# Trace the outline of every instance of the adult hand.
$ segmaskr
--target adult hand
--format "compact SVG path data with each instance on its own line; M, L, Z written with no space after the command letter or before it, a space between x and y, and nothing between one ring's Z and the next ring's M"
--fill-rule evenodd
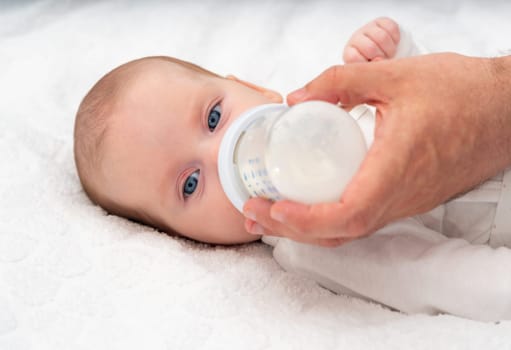
M288 201L270 202L259 198L248 200L244 207L247 231L259 234L286 236L296 241L327 246L337 246L349 240L369 234L393 220L427 211L454 196L468 190L511 164L511 56L493 59L468 57L449 53L331 67L301 89L287 96L290 105L309 100L323 100L348 106L366 103L375 106L377 110L374 142L359 170L345 190L339 202L309 205Z

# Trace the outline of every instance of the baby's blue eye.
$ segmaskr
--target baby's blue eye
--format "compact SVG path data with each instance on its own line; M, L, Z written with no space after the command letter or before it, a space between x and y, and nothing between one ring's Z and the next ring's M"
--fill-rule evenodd
M210 112L208 118L208 126L210 131L214 131L218 124L220 120L221 116L221 112L222 112L220 104L216 104L212 110Z
M189 175L185 181L183 188L183 194L185 198L193 194L196 189L198 184L199 174L199 170L194 171L190 176Z

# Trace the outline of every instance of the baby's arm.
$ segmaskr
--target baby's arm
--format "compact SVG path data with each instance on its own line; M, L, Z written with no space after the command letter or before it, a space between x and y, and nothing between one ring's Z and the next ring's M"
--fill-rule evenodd
M443 312L479 320L491 321L511 318L511 250L503 247L495 249L485 245L472 245L461 239L450 239L425 227L411 217L394 223L385 227L369 237L354 241L337 248L325 248L301 244L288 240L280 239L274 251L274 257L284 268L313 279L333 291L366 297L396 309L411 313L434 313Z
M414 42L410 34L396 23L393 19L381 17L370 22L363 26L355 32L353 34L344 49L343 58L345 63L353 63L405 57L417 55L426 53L426 51Z

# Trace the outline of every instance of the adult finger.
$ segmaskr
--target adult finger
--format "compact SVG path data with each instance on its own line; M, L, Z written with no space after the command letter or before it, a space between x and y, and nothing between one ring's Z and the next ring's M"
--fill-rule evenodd
M258 234L278 236L294 237L296 233L292 228L271 218L270 214L273 203L271 201L261 198L251 198L244 204L243 213L247 220L245 223L245 227L247 231L254 234Z
M344 105L355 105L365 103L375 104L386 101L385 92L381 87L390 85L388 83L389 76L393 73L385 69L386 61L365 63L357 63L346 65L338 65L330 67L302 88L291 93L287 97L287 101L290 106L300 102L317 99L327 101L335 104L340 102Z
M316 245L327 247L335 247L350 241L354 238L348 237L323 238L313 235L304 235L296 231L289 226L280 222L274 220L271 216L271 207L276 204L261 198L251 198L244 206L244 213L246 217L245 224L245 228L247 231L256 235L266 235L280 237L286 237L295 241L307 244ZM304 205L302 204L296 203L296 205Z

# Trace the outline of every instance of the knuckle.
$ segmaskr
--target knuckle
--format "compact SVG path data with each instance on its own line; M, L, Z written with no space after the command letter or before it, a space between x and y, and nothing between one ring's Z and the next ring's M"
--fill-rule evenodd
M382 16L375 19L375 23L386 28L390 28L396 25L395 21L390 18L385 16Z
M313 207L309 207L307 211L301 215L296 217L296 229L302 234L313 234L317 233L318 223L317 217L314 214Z
M320 81L318 81L317 89L322 92L322 100L328 101L332 103L336 103L340 101L344 104L349 104L350 97L348 93L345 88L346 85L349 80L349 76L354 74L351 69L346 68L346 66L342 65L337 65L329 68L325 71L322 74Z
M314 226L312 222L309 218L305 217L300 217L297 223L296 227L299 232L303 234L308 234L313 232L313 226Z
M391 36L397 40L399 40L399 33L400 33L399 29L399 25L393 20L387 17L381 17L375 20L376 25L381 28L391 35Z
M344 61L344 62L348 62L352 61L355 55L354 55L353 51L353 47L349 46L347 46L344 50L343 55L342 53L342 57Z
M373 34L372 34L375 41L380 43L384 43L388 41L390 38L389 34L387 32L380 28L376 29L378 30L375 30Z
M344 52L343 56L343 60L347 63L349 63L361 61L361 58L357 51L354 47L348 47Z
M381 55L381 51L377 44L374 42L373 42L368 46L367 50L367 54L370 58L374 58Z
M330 85L335 85L338 81L339 77L341 76L343 67L338 65L336 65L329 68L325 71L324 76L327 81Z
M265 214L260 214L256 216L256 220L255 221L260 224L266 227L270 226L271 222L271 221L267 215Z
M366 37L367 41L362 44L364 45L360 45L359 48L360 53L367 59L369 59L369 60L374 57L377 49L377 45L374 43L374 39L373 39L369 36Z
M308 91L309 95L315 97L320 96L320 99L324 99L326 98L325 94L329 95L332 88L335 87L335 83L333 86L332 73L332 66L324 71L318 76L309 82L305 85L305 89Z
M353 216L347 220L346 227L346 231L349 236L354 237L361 237L366 235L369 233L370 223L369 218L364 214L360 213Z
M279 231L266 228L263 228L263 230L262 234L265 235L277 235L277 236L281 234Z

